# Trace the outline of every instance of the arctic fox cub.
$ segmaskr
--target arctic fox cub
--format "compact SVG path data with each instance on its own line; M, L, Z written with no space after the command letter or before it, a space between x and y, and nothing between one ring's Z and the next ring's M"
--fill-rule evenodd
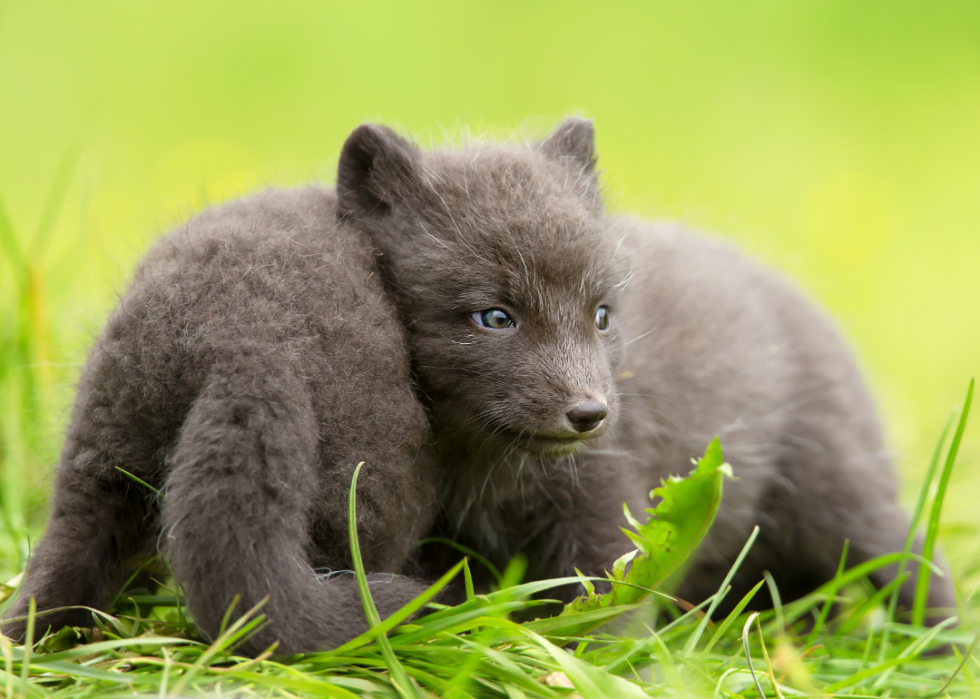
M41 626L88 625L90 608L105 605L142 558L165 552L199 628L213 636L236 594L244 611L267 596L270 624L248 642L246 652L259 652L275 640L286 654L337 646L367 628L354 579L335 572L350 569L346 502L353 469L365 461L357 492L358 527L365 567L379 579L372 592L381 615L388 615L424 590L422 579L443 572L448 555L416 543L422 537L450 537L502 565L517 553L526 556L532 578L599 573L632 546L619 530L624 500L637 512L660 479L689 470L691 461L717 433L738 479L728 485L718 518L677 594L696 603L714 592L756 523L762 532L727 596L735 601L769 569L785 599L803 595L833 576L846 539L852 564L902 547L909 520L897 504L894 477L872 402L833 325L785 280L748 260L728 245L667 226L606 214L599 194L592 122L570 118L540 143L422 151L387 128L363 124L346 139L335 186L264 192L203 212L165 237L147 256L87 360L57 473L48 530L30 563L19 600L8 616L23 616L33 596L40 611L75 606L39 618ZM954 607L950 583L938 578L931 587L931 607ZM25 623L12 620L4 633L19 638ZM876 572L875 584L886 584L894 570ZM119 469L161 490L158 497ZM913 588L907 582L900 598L909 606Z

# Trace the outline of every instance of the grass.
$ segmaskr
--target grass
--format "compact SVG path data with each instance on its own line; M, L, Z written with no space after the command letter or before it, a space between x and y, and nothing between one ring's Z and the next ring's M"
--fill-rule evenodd
M842 564L835 578L805 598L783 604L771 578L761 581L726 618L710 621L702 612L727 592L727 579L716 595L686 612L661 595L648 602L518 624L510 617L542 601L529 598L571 579L515 584L480 596L470 591L465 604L440 608L419 620L404 621L458 574L470 579L466 558L402 612L386 622L378 618L359 556L354 556L355 571L371 630L336 650L277 659L272 648L255 659L237 656L234 648L263 622L260 605L226 626L213 644L203 640L186 617L179 592L121 594L110 612L98 613L94 630L70 628L34 639L44 620L32 615L27 643L18 646L0 638L0 695L7 697L174 696L364 697L585 697L792 697L805 696L902 697L977 696L980 665L975 655L980 639L980 620L970 593L960 588L960 614L929 629L918 622L925 610L918 601L910 618L899 618L889 587L876 593L866 579L871 570L907 561L908 551L889 554L847 571ZM913 519L920 521L931 501L924 539L935 542L942 499L966 424L973 387L972 381L952 439L945 448L946 429L936 451ZM575 636L587 614L610 616L629 609L634 616L614 634L603 631ZM742 611L763 584L768 584L777 608L762 613ZM351 546L357 552L354 505L355 477L350 500ZM0 588L0 598L12 594L13 585ZM944 469L934 479L945 446ZM928 588L927 574L920 578L919 590Z

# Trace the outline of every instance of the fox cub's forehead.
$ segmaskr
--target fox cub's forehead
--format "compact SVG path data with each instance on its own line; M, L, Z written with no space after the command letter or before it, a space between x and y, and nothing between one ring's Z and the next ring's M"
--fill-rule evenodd
M618 283L611 253L599 229L588 226L569 225L566 221L563 225L513 225L495 230L481 229L477 235L466 234L472 246L460 250L459 260L464 260L468 272L458 278L463 287L480 289L523 306L537 306L551 298L563 298L569 302L580 299L591 304L614 294Z
M499 249L501 256L541 253L551 259L559 255L594 259L603 243L601 220L570 182L567 169L532 150L498 146L482 149L439 151L430 154L425 169L430 190L435 196L430 198L429 215L444 227L447 223L453 232L465 234L468 244L478 242L490 249Z
M611 283L610 262L613 252L604 222L570 181L568 169L529 148L495 146L478 149L440 150L427 155L424 169L430 194L425 215L430 244L454 249L460 261L479 266L478 274L465 276L491 282L500 290L506 287L508 296L538 296L542 288L565 289L576 294L597 295Z
M560 219L591 217L591 213L569 181L568 170L531 149L496 146L492 147L439 151L429 154L426 170L430 186L446 205L452 203L462 216L529 225L550 217Z

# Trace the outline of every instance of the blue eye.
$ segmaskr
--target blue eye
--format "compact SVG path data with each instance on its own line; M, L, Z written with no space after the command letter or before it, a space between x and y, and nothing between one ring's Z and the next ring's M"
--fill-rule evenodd
M610 315L608 307L604 306L600 306L597 310L595 321L596 328L601 332L605 332L608 331L610 324Z
M497 330L515 327L515 323L505 311L495 308L483 310L471 314L472 320L477 324L485 328Z

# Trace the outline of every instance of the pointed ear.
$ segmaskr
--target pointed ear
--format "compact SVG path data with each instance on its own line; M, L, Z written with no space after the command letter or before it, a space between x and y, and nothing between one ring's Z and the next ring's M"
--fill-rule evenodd
M391 209L394 202L403 194L406 187L417 180L418 149L389 128L372 124L363 124L353 131L345 142L339 159L337 181L338 205L338 217L361 215L378 217L386 215Z
M539 151L547 157L561 164L574 174L570 186L577 191L587 205L595 212L602 213L603 209L596 170L595 135L594 128L591 120L580 118L568 118L561 123L547 138L538 145Z
M555 160L575 163L583 172L594 175L596 162L595 145L595 133L592 121L588 119L578 118L567 118L539 145L540 152Z

